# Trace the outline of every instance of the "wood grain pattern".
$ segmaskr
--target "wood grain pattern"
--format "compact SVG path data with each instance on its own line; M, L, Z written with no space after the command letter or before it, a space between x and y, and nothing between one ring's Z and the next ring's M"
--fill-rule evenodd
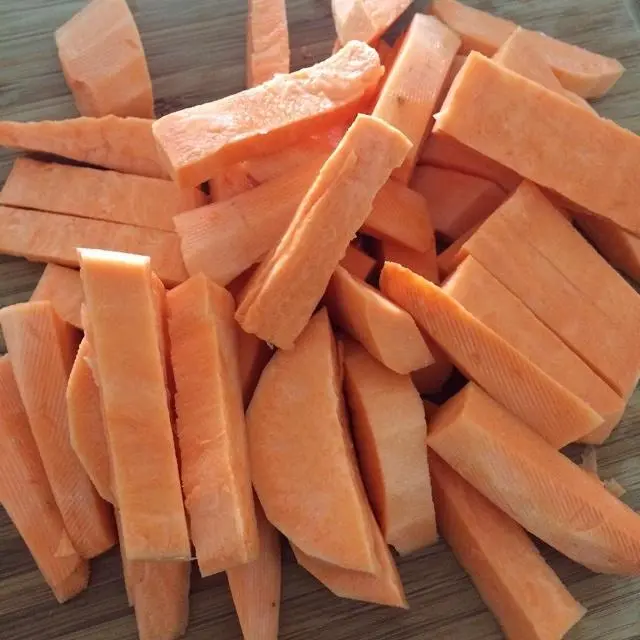
M446 547L441 544L399 562L411 609L406 613L336 599L296 566L290 553L286 559L281 637L287 640L308 638L338 640L401 640L430 637L440 640L494 640L502 637L496 624ZM159 114L228 94L243 88L245 3L241 0L130 0L148 56ZM5 640L78 640L83 639L126 640L136 638L134 618L127 608L116 551L94 562L90 590L65 606L56 604L5 513L0 509L0 639ZM59 119L76 114L57 62L52 31L83 5L85 0L1 0L0 5L0 119ZM611 95L597 105L601 113L640 133L640 58L638 37L622 0L476 0L475 5L622 60L628 71ZM640 581L594 575L548 549L544 552L576 598L589 608L589 614L569 636L573 640L631 640L640 638ZM605 478L615 476L629 491L624 500L640 509L640 394L636 394L621 426L598 454ZM193 579L192 612L188 638L230 640L241 637L224 576L203 579ZM288 0L294 67L304 66L328 55L334 38L329 0ZM0 256L0 306L27 299L43 267ZM0 183L4 180L13 155L0 150Z

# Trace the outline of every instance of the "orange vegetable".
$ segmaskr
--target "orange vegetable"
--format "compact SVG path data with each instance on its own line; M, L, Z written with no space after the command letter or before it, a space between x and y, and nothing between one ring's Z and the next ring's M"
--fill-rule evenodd
M281 348L292 348L294 342L303 329L321 298L334 270L344 256L347 246L371 210L375 196L387 180L393 168L400 165L408 151L409 142L401 133L373 117L359 114L336 150L327 161L307 193L283 237L267 259L260 266L251 280L237 311L236 317L242 328Z
M400 374L406 374L433 363L433 358L418 328L409 314L385 298L375 289L351 275L343 268L338 265L330 281L324 297L332 322L363 345L373 357L390 369Z
M53 154L73 160L127 173L157 178L167 178L167 172L161 163L151 128L153 121L140 118L123 118L115 116L105 116L100 118L83 117L58 121L24 122L0 121L0 145L8 147Z
M90 331L89 339L93 348L100 381L104 422L110 449L113 488L121 518L123 543L128 560L189 559L191 554L169 409L161 345L163 341L149 258L103 251L82 249L80 253L81 272Z
M115 504L115 499L113 494L109 452L102 414L100 391L96 383L89 359L94 357L86 335L80 344L70 375L66 393L71 445L100 496L106 501Z
M401 15L411 5L411 0L332 0L331 4L334 22L339 41L344 44L352 40L360 40L364 42L375 42Z
M30 299L32 301L50 300L54 309L62 320L80 329L82 328L81 307L83 300L82 286L79 271L54 264L48 264L45 269Z
M206 196L199 189L179 189L171 181L61 164L42 162L28 158L18 158L0 193L0 204L15 207L43 210L80 217L115 222L153 229L174 231L173 216L179 213L205 204Z
M444 351L432 340L427 335L423 333L423 337L432 354L434 359L434 363L424 368L412 372L411 376L413 384L421 395L430 394L434 394L440 392L453 373L453 365Z
M248 461L243 401L238 366L237 330L234 317L235 306L232 295L199 274L174 289L167 296L171 358L176 386L176 427L179 445L181 476L191 534L201 574L206 576L256 559L258 552L258 537Z
M275 74L289 74L290 56L286 6L285 0L249 0L248 7L247 30L247 57L246 64L247 86L252 87L272 79Z
M519 525L497 508L436 456L431 456L430 460L438 520L444 536L460 563L472 579L481 596L498 620L507 638L522 640L549 640L563 637L587 612L571 595L546 562L532 541Z
M253 180L242 163L239 163L218 172L208 182L212 202L222 202L251 189L259 183Z
M151 81L140 36L126 0L93 0L55 31L56 46L67 85L72 92L79 112L84 116L101 116L110 115L154 118L153 97Z
M266 83L220 100L175 112L154 122L153 131L167 164L175 180L182 186L195 186L212 176L219 169L252 156L269 154L297 141L322 126L327 127L351 117L374 90L383 73L377 52L362 42L349 42L334 56L312 67L286 75L279 75ZM291 108L283 108L283 104L289 104Z
M306 554L344 568L373 573L378 567L370 521L369 508L350 439L341 388L341 376L335 342L326 312L324 308L312 318L292 350L276 352L264 371L247 412L247 423L252 476L255 489L269 521Z
M526 31L527 39L548 64L565 88L585 98L595 98L604 95L622 75L624 68L617 60L611 59L536 32ZM460 34L465 50L476 50L487 56L493 56L518 27L514 23L465 5L455 0L433 0L430 11L456 32Z
M586 405L517 351L506 341L476 319L449 295L438 287L396 264L386 263L381 276L381 287L384 294L411 313L420 328L428 333L446 353L465 376L477 383L554 446L560 448L583 437L602 423L602 418Z
M454 57L451 65L441 93L442 96L446 96L450 88L458 73L466 61L467 55L465 54L458 54L454 56Z
M374 551L378 568L374 574L345 569L308 555L292 544L292 548L298 563L323 584L333 593L339 597L407 609L408 607L402 584L395 562L371 513L369 513L374 544Z
M81 556L88 559L104 553L115 544L115 531L109 506L100 498L71 446L65 396L67 384L79 343L79 336L76 329L64 323L56 314L48 301L23 303L0 309L0 323L11 358L16 381L42 461L46 474L72 544Z
M423 195L426 200L434 229L447 239L452 242L487 218L506 198L505 192L493 183L481 178L441 168L425 166L417 168L413 175L411 187Z
M352 243L347 248L344 258L341 260L340 265L353 276L361 280L366 281L376 266L376 260L360 249Z
M87 246L96 248L126 252L138 251L151 257L152 266L166 284L173 285L186 280L188 276L182 259L179 237L172 232L135 227L118 223L80 218L35 210L26 210L0 206L0 252L16 256L21 256L34 261L53 262L72 267L78 267L77 247Z
M466 243L478 229L482 225L477 225L458 237L454 242L437 256L437 265L441 280L445 280L459 265L467 257L462 249Z
M259 545L259 555L255 561L226 570L232 597L244 638L260 640L277 640L278 635L281 594L281 577L282 571L280 534L268 521L258 501L255 500Z
M472 53L457 78L438 117L436 128L540 185L556 192L570 201L635 233L640 233L640 224L633 201L640 198L640 187L635 179L635 172L640 154L640 137L580 107L561 96L506 69L476 53ZM615 170L603 186L601 166L593 158L620 157ZM527 127L519 126L523 118L528 119L532 110L552 114L549 118L530 119ZM627 194L623 202L618 201L620 192ZM557 151L571 149L570 157Z
M50 487L15 381L9 357L0 357L0 502L25 542L35 561L58 601L65 602L86 588L89 575L88 563L80 557L73 547Z
M379 243L378 247L379 259L386 262L394 262L402 265L423 277L433 282L438 283L439 279L436 256L435 236L430 246L425 252L419 252L389 240L384 240Z
M460 46L460 38L439 21L431 16L416 14L413 19L397 57L382 89L372 115L386 121L406 135L413 146L402 166L393 172L393 177L404 183L408 183L416 163L422 140L429 132L433 123L432 117L437 105L454 58Z
M619 421L624 411L625 403L605 382L552 331L545 325L515 296L472 257L467 257L442 288L452 297L481 322L494 331L533 363L568 390L586 403L604 419L604 424L597 428L598 434L606 438ZM591 434L586 437L591 440Z
M640 575L640 517L606 490L600 483L552 447L473 384L469 384L463 391L446 403L432 422L427 444L455 470L501 510L533 534L577 562L596 572Z
M399 375L377 362L357 343L347 340L343 342L345 387L352 420L353 435L367 492L386 542L402 554L408 554L437 541L437 532L425 442L427 427L422 401L409 376Z

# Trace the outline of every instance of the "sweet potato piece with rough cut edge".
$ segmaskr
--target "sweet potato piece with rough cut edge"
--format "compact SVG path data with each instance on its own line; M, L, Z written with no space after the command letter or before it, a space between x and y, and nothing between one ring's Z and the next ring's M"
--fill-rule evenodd
M437 532L425 442L427 427L422 401L410 377L397 374L376 361L359 344L346 339L343 343L343 363L346 394L352 420L353 435L365 486L375 514L387 543L404 555L436 542Z
M596 572L636 576L640 574L640 516L608 492L601 483L551 446L474 384L470 384L443 406L431 423L427 444L468 482L506 514L534 535L575 561Z
M306 554L344 568L371 573L379 571L371 527L369 507L350 438L341 387L342 383L336 346L326 311L322 309L310 321L292 350L276 352L264 371L247 412L249 448L253 483L268 520ZM335 528L335 521L341 521L341 527Z
M420 328L443 348L454 364L470 379L480 384L499 401L555 447L560 448L579 439L603 423L602 418L585 403L564 388L489 328L475 318L443 290L400 266L392 263L386 263L381 276L381 287L384 294L411 313Z
M277 640L278 634L281 597L281 586L282 568L280 534L267 520L259 501L255 499L259 541L259 554L257 559L250 563L227 570L227 577L236 612L244 638L259 640Z
M383 72L377 52L363 42L352 41L348 43L332 57L314 66L285 75L280 75L258 86L213 102L175 112L154 122L153 130L167 166L180 186L195 186L211 177L219 169L254 156L266 155L298 141L319 128L342 122L355 114L375 90ZM289 108L283 108L283 104L289 104Z
M59 318L48 300L8 306L0 310L0 322L13 367L16 382L46 474L72 544L81 556L88 559L98 556L112 547L117 540L110 507L97 494L86 472L71 446L66 398L66 388L80 340L79 332Z
M246 289L235 316L243 329L281 348L291 348L320 301L332 274L344 256L347 247L371 210L376 195L388 179L393 168L400 165L408 151L410 144L404 135L380 120L360 113L337 148L324 165L308 192L281 240L257 270Z
M439 283L439 276L437 264L435 237L434 237L431 245L426 252L419 252L399 244L390 240L383 240L378 245L378 257L383 262L394 262L402 265L419 275L437 284Z
M15 207L42 210L85 218L115 222L146 228L174 231L173 217L182 212L204 205L207 197L201 190L192 188L180 189L170 181L90 168L38 161L22 157L17 159L0 193L0 204Z
M522 640L554 640L563 637L587 612L571 595L544 559L530 538L522 528L471 486L436 455L431 455L430 460L434 494L439 525L447 542L475 585L484 601L497 619L507 637Z
M50 263L46 267L30 299L32 301L50 300L54 309L61 319L79 329L82 329L81 307L83 300L83 292L79 271Z
M3 356L0 360L0 501L27 546L43 576L59 602L65 602L86 588L89 575L89 564L75 551L67 533L42 463L14 377L9 356Z
M99 249L124 252L138 252L150 256L152 266L160 278L170 287L189 278L180 252L180 240L176 233L98 220L93 220L35 210L29 210L0 206L0 252L41 262L51 262L74 268L79 265L77 247L87 246Z
M98 118L83 117L56 121L16 122L12 121L0 121L0 146L53 154L65 158L127 173L157 178L167 178L168 174L161 162L151 127L153 121L140 118L126 118L111 115Z
M353 276L365 282L373 271L376 266L376 260L365 252L352 243L347 248L344 258L341 260L340 265L345 269Z
M113 494L109 451L102 413L100 390L95 380L89 359L93 357L88 339L85 335L80 345L70 375L66 393L71 445L100 496L109 503L115 504L115 499Z
M352 40L358 40L371 43L375 42L403 13L411 4L411 0L332 0L332 12L335 26L338 37L338 42L345 44Z
M410 315L380 294L376 289L352 276L343 268L338 266L330 281L324 297L332 322L364 346L374 358L398 374L406 374L432 364L433 358L418 328Z
M258 554L258 536L249 467L244 409L239 373L237 327L234 318L235 306L232 294L200 275L191 278L168 293L167 298L172 365L176 384L176 428L179 446L181 477L191 534L201 574L206 576L255 560Z
M97 117L111 114L119 116L133 116L143 118L154 118L153 95L151 81L140 35L126 0L93 0L55 31L55 38L59 57L67 85L73 94L80 115Z
M385 80L372 115L386 121L406 135L413 145L403 164L393 172L393 177L403 183L408 183L416 163L423 138L429 134L433 123L433 116L441 97L454 58L460 46L460 39L456 34L434 17L420 14L416 14L413 19L391 69Z
M123 546L128 560L180 560L190 558L191 554L169 407L161 320L149 257L80 248L79 253L91 343L99 378L104 421L110 451L113 488L121 518ZM145 393L131 393L132 389L144 388Z

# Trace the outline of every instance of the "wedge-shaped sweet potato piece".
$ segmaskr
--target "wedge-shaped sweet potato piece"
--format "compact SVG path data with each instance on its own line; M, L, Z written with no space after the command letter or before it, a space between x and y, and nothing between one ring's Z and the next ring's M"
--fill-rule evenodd
M340 265L353 276L363 281L366 281L376 266L376 261L375 259L352 243L347 248L344 258L341 260Z
M439 274L437 264L436 253L435 236L432 243L427 251L421 252L416 251L390 240L384 240L379 243L378 248L378 256L381 261L386 262L393 262L401 265L409 269L415 273L435 283L439 283Z
M82 286L79 271L51 263L46 266L30 299L32 301L49 300L62 320L80 329L82 328L81 307L83 300Z
M360 40L364 42L373 42L391 26L411 4L411 0L332 0L332 10L334 22L338 36L338 47L352 40Z

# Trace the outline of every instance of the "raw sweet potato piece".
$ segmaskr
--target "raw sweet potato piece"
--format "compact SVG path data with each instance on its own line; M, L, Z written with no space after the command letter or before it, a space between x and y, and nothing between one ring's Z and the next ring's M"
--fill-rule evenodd
M0 323L11 358L16 381L42 461L46 474L72 544L81 556L88 559L104 553L115 544L115 531L109 506L100 498L71 446L65 394L68 380L80 340L78 330L59 319L48 300L14 305L0 310Z
M235 315L242 328L281 348L291 348L318 304L334 271L343 257L349 243L371 210L375 196L388 179L391 171L404 160L411 144L401 133L375 118L360 113L337 148L324 165L305 197L283 237L269 256L260 266L251 280Z
M275 74L287 74L290 70L290 55L287 16L285 0L250 0L248 4L247 31L247 38L246 81L247 87L252 87L272 79Z
M282 570L280 534L268 521L257 498L255 502L259 542L259 555L255 561L226 570L228 581L235 608L244 638L260 640L277 640L278 634L281 597L281 578Z
M239 163L216 173L208 182L211 199L211 201L216 203L228 200L255 187L258 183L252 179L243 163Z
M99 376L104 420L110 451L113 488L121 518L123 543L128 560L188 559L191 555L166 387L165 361L161 349L163 339L149 257L95 250L81 249L79 253L91 343ZM131 392L142 387L145 393Z
M412 382L421 395L430 394L434 394L440 392L453 373L453 366L448 356L434 341L429 338L427 334L423 333L423 337L432 354L434 359L434 363L424 368L418 370L411 373Z
M48 264L45 269L30 299L32 301L50 300L54 309L61 319L77 328L82 329L81 307L83 300L83 294L79 271L54 264Z
M232 295L200 274L191 278L168 293L167 297L172 363L176 387L176 423L181 464L181 476L191 534L201 574L206 576L256 559L258 552L258 537L249 468L243 402L238 365L237 329L233 315L235 306Z
M127 173L157 178L167 178L167 172L161 163L151 128L153 121L140 118L123 118L115 116L105 116L101 118L83 117L57 121L25 122L0 121L0 146L53 154L65 158Z
M403 246L395 242L388 240L381 241L378 246L378 256L381 261L386 262L394 262L402 265L423 277L435 283L439 283L439 277L436 258L435 236L431 245L426 252L418 252Z
M551 446L471 382L466 388L444 405L431 423L428 445L456 471L501 510L533 534L577 562L596 572L629 575L640 575L640 516L608 492L600 483Z
M160 278L168 285L174 285L186 280L188 276L182 258L178 235L172 232L137 227L112 222L86 219L40 211L0 206L0 252L37 261L58 263L66 266L77 267L79 263L76 249L83 246L123 252L138 252L150 256L152 265Z
M432 364L433 358L417 326L409 314L382 296L376 289L352 276L343 268L338 266L332 276L324 298L332 322L362 344L374 358L398 374L406 374Z
M276 352L264 371L247 412L247 423L252 476L255 489L269 521L306 554L344 568L373 573L379 569L370 522L369 507L350 439L343 401L337 351L326 311L322 309L310 321L292 350ZM339 520L341 527L334 527Z
M119 116L133 116L143 118L154 118L152 85L140 36L126 0L92 0L54 33L61 64L68 87L73 93L76 105L81 115L98 117L111 114Z
M488 217L506 198L506 194L500 187L485 179L446 169L426 166L417 168L411 180L411 187L424 196L426 200L434 230L450 241L454 241Z
M206 195L198 189L180 189L170 181L62 164L43 162L24 157L17 159L0 193L0 204L15 207L44 210L74 216L121 223L141 227L174 231L173 216L206 203Z
M522 640L550 640L560 638L584 616L586 611L570 594L546 562L532 541L523 529L476 490L436 455L430 457L430 462L438 522L444 536L460 563L470 576L481 596L498 621L507 637Z
M420 328L427 332L443 349L465 376L481 385L499 401L554 446L559 448L577 440L592 431L602 423L602 418L583 402L550 377L489 328L476 319L450 296L438 287L396 264L386 263L381 276L381 287L384 294L411 313Z
M437 541L437 534L425 442L427 427L422 401L409 376L398 375L375 360L358 344L348 339L343 344L345 388L352 421L354 440L367 492L386 542L402 554L408 554Z
M58 601L65 602L86 588L89 575L89 564L78 555L69 538L45 472L13 374L9 356L0 357L0 502L25 542L35 561Z
M401 15L411 4L411 0L332 0L332 10L334 22L339 42L345 44L352 40L358 40L371 43L381 36Z
M429 133L433 123L432 116L440 99L453 60L460 46L460 40L456 34L434 17L420 14L416 14L413 19L397 57L388 76L385 80L372 115L385 121L405 134L413 146L402 165L393 172L393 177L403 183L408 183L416 163L422 140Z
M441 280L445 280L450 275L451 275L466 257L463 251L461 251L465 244L477 230L482 225L477 225L463 234L454 242L437 256L437 265Z
M341 260L340 265L354 277L364 281L369 277L376 265L376 260L360 249L352 243L347 248L344 258Z
M66 394L71 445L100 496L106 501L115 504L115 499L113 494L109 451L102 413L100 391L95 381L89 360L92 356L90 344L85 336L80 344L69 379Z
M377 52L362 42L349 42L334 56L311 67L286 75L280 75L258 86L213 102L175 112L155 121L152 128L172 176L182 186L195 186L209 178L219 169L253 156L265 155L297 141L323 126L327 127L353 116L375 89L383 71Z

